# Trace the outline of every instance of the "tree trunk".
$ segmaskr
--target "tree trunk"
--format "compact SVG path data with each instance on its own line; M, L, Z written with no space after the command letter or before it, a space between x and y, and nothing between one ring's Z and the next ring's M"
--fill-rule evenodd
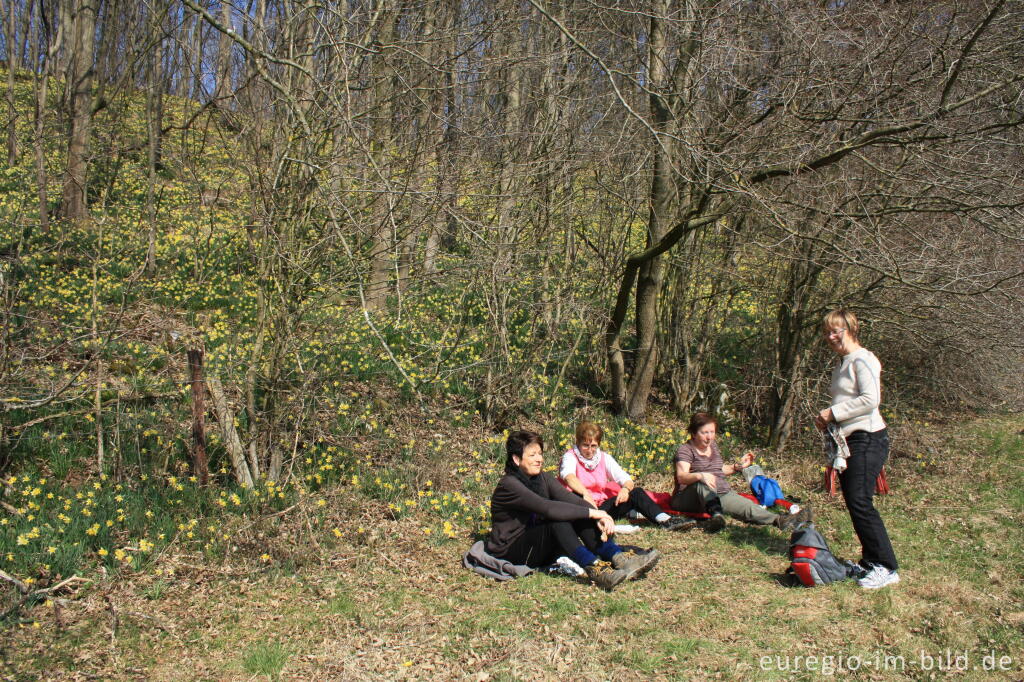
M49 217L48 176L44 145L44 134L46 122L49 76L59 38L56 39L46 29L42 33L43 46L40 51L42 61L40 73L36 74L33 69L35 94L33 146L34 150L39 220L39 228L43 233L49 230ZM42 10L42 0L32 5L37 14Z
M148 180L146 190L146 210L148 223L147 248L145 267L146 273L151 276L156 273L156 246L157 224L156 195L157 175L156 171L161 158L163 103L163 50L162 25L165 18L164 7L155 7L151 8L150 25L150 35L154 45L150 58L146 88L147 159Z
M777 330L776 361L771 397L771 417L768 446L780 450L785 446L791 434L794 421L796 388L803 375L809 338L814 327L813 322L809 319L813 312L810 307L823 267L817 260L817 249L813 241L808 239L804 241L794 258L787 264L787 286L777 308L776 317Z
M676 192L672 178L671 157L672 142L668 134L671 115L670 102L661 94L668 90L668 52L666 32L662 18L669 10L669 1L660 0L651 17L648 68L650 87L649 103L651 125L657 136L653 141L653 162L646 246L650 248L659 243L667 233ZM641 419L645 416L647 403L658 364L658 307L664 274L664 266L662 256L655 256L641 265L637 276L635 321L636 337L634 369L626 394L625 414L632 419Z
M231 61L233 42L230 36L220 32L219 36L216 66L216 80L213 100L218 108L227 108L228 104L227 100L231 95ZM232 27L232 20L231 3L226 0L221 0L221 9L220 24L225 27Z
M21 66L18 51L19 42L17 38L17 25L15 19L15 5L14 0L8 0L8 12L6 26L7 62L7 99L8 109L7 142L7 151L8 165L14 167L17 163L18 155L17 126L17 110L15 100L15 72Z
M70 116L70 127L66 169L64 175L63 190L60 214L69 220L82 220L88 216L87 195L88 147L92 117L92 85L94 69L94 39L96 16L96 6L93 0L74 0L70 10L72 31L68 41L70 56L66 73L66 86L69 92Z

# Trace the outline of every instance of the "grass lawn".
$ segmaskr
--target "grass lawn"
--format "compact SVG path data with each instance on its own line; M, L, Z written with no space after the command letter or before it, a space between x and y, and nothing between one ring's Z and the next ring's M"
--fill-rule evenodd
M315 548L315 560L236 563L183 554L163 557L161 573L142 571L122 580L99 580L63 606L39 604L20 625L6 625L1 646L4 679L459 679L476 680L563 679L811 679L828 675L873 679L1024 679L1024 549L1020 543L1024 512L1024 423L1019 419L985 419L963 426L930 427L925 436L935 444L928 458L917 458L919 441L895 441L888 477L894 493L877 499L902 565L900 585L869 593L850 582L813 590L790 586L785 578L787 537L775 529L744 527L734 522L719 535L644 530L621 541L660 548L665 558L648 576L607 593L568 578L536 575L503 585L485 580L462 568L458 559L472 539L463 533L454 542L423 536L413 514L395 520L375 518L369 503L358 522L369 529L357 538ZM822 495L815 460L779 472L782 488L812 502L819 526L837 555L857 559L857 544L842 500ZM668 476L642 483L664 489ZM288 525L286 515L265 522Z

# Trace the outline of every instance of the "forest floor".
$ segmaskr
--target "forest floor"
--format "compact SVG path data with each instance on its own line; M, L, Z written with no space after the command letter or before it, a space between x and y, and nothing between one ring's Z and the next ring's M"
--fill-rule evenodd
M730 524L722 534L675 533L649 528L622 538L623 543L657 547L665 555L650 575L607 593L571 578L538 574L508 583L490 582L461 567L460 556L474 538L443 539L421 533L415 515L389 519L376 502L347 498L344 489L331 499L349 518L344 542L317 544L281 563L273 544L300 530L301 518L284 512L259 520L278 531L268 542L265 565L169 550L160 558L161 571L97 580L64 603L35 605L20 626L6 627L1 645L3 679L301 680L384 679L530 680L807 679L836 675L866 679L1024 679L1024 544L1024 421L1018 416L919 427L912 443L897 443L888 469L892 494L876 498L901 562L899 585L872 593L848 582L814 590L791 586L785 574L788 537L778 530ZM814 505L819 526L837 555L856 559L857 544L842 500L821 494L817 461L777 472L783 487ZM655 490L668 487L668 476L641 481Z

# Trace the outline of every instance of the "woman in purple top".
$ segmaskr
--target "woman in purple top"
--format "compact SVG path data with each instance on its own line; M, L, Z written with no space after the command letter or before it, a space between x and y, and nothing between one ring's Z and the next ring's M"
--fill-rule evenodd
M712 415L702 412L693 414L687 427L691 439L679 447L675 457L675 488L670 503L671 508L677 511L693 513L708 513L712 517L703 525L707 532L719 532L725 525L724 515L728 515L750 524L761 525L772 525L787 530L808 519L809 512L803 511L793 515L787 514L777 515L733 491L725 477L750 466L754 455L748 451L738 463L724 464L716 443L717 431L717 421Z

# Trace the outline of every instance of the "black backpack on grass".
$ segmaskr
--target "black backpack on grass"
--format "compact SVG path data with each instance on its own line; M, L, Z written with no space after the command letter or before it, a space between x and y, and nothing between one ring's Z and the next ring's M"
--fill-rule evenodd
M805 586L810 587L824 585L854 577L861 573L860 567L851 562L837 558L831 552L825 539L814 527L812 523L805 523L792 533L789 546L790 566L787 572L793 574Z

